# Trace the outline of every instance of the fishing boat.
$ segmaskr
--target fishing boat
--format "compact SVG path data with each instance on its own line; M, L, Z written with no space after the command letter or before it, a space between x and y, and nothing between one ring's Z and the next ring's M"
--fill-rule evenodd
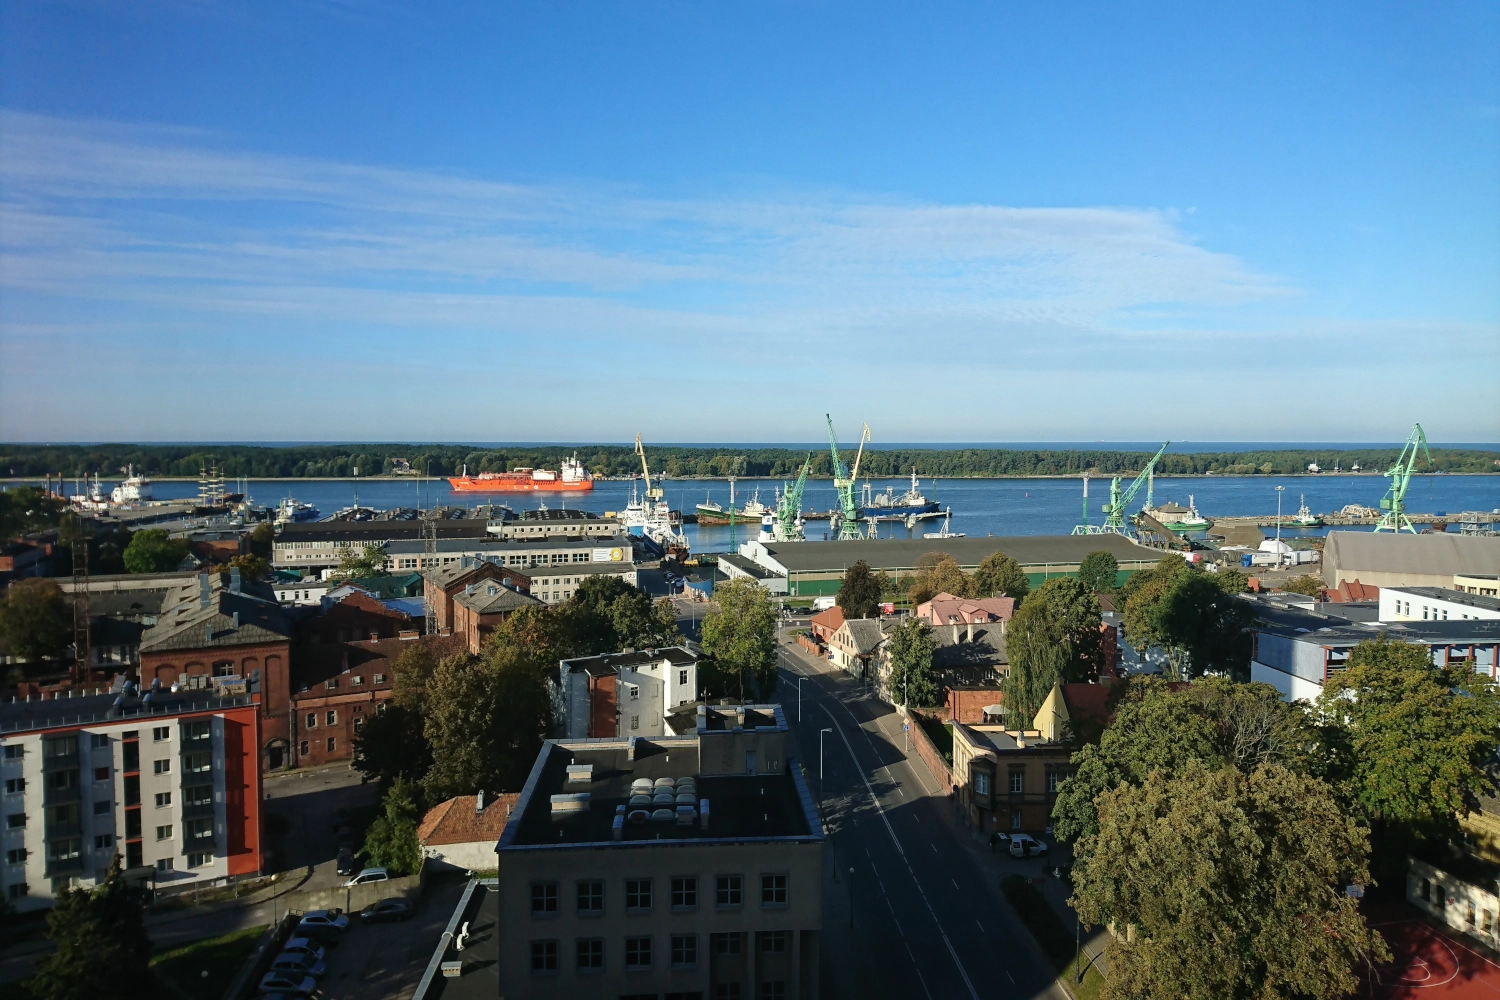
M938 503L925 497L920 491L915 465L912 470L910 488L899 496L894 494L894 487L888 487L883 493L872 495L870 483L865 482L859 512L862 519L873 516L882 519L901 519L908 515L937 515L941 510Z
M111 493L111 501L116 504L127 504L148 501L153 498L151 483L149 479L144 476L138 476L133 473L133 465L127 465L124 470L127 478L113 489Z
M581 465L576 454L572 457L563 459L559 471L524 467L507 472L484 472L474 476L469 476L465 465L461 476L447 478L454 491L496 493L521 492L585 492L593 489L593 476Z
M728 519L723 507L706 495L705 501L696 505L696 513L702 518L710 520Z
M1177 532L1205 530L1212 526L1212 521L1202 517L1196 509L1193 495L1189 495L1189 505L1185 507L1170 501L1159 506L1147 506L1140 512L1153 518L1167 528Z
M277 525L289 523L297 523L318 520L321 516L320 511L314 505L298 502L289 495L279 503L274 520Z
M1323 519L1319 516L1312 513L1305 501L1305 495L1299 495L1299 501L1300 505L1296 515L1284 521L1284 526L1294 528L1314 528L1323 526Z

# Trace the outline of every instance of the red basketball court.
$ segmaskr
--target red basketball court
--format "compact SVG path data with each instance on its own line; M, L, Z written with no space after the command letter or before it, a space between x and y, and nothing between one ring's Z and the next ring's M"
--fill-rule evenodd
M1398 911L1389 915L1395 919L1372 921L1371 926L1385 938L1392 953L1392 961L1373 970L1365 994L1375 1000L1500 1000L1500 964L1481 954L1473 943L1466 943L1461 935L1446 933L1415 917L1402 917Z

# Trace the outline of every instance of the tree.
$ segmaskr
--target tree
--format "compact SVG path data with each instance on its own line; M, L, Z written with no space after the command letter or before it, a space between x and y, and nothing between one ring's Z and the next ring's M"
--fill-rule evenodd
M275 535L274 526L269 522L262 522L250 533L249 540L251 553L269 561L272 554Z
M265 559L253 554L241 554L230 559L220 576L227 576L229 569L239 569L243 581L253 583L262 581L270 574L270 566Z
M1016 559L1000 551L996 551L987 556L978 566L974 575L974 581L977 597L988 597L1000 595L1008 596L1021 603L1031 589L1029 579Z
M1159 631L1167 646L1183 651L1186 658L1181 675L1187 679L1212 672L1247 680L1252 641L1250 630L1255 616L1244 601L1227 593L1207 575L1197 572L1177 577L1155 611Z
M392 663L392 701L419 714L425 709L427 686L439 663L427 641L423 640L408 644Z
M619 597L610 606L610 616L621 645L639 649L664 647L681 643L682 637L677 627L675 606L670 598L662 598L653 603L643 591L636 590L631 594Z
M382 788L389 788L397 779L420 783L431 766L432 754L424 730L425 723L421 712L394 699L385 705L385 710L367 718L353 740L354 755L353 766L369 779L377 781Z
M566 613L570 610L584 609L578 614L593 620L594 612L583 605L574 605L571 600L555 608L533 605L520 608L493 633L489 646L496 648L504 647L526 660L530 668L538 677L548 678L556 676L559 660L582 654L576 636L580 624Z
M338 567L330 574L330 579L340 581L388 576L386 568L387 557L383 549L378 545L366 545L358 555L351 549L345 549Z
M939 691L933 675L932 662L935 643L931 630L925 621L914 616L908 616L891 632L886 645L886 654L890 665L886 685L889 695L904 705L914 707L930 707L938 704Z
M1047 642L1063 646L1067 653L1062 679L1068 683L1092 680L1103 664L1102 613L1096 596L1074 577L1058 577L1047 581L1023 604L1021 610L1007 628L1008 650L1012 642L1037 644ZM1020 635L1015 632L1019 623Z
M1211 577L1214 581L1225 593L1233 595L1248 592L1249 577L1239 570L1231 568L1222 568Z
M415 786L398 777L386 791L382 801L382 813L373 820L366 832L359 854L370 866L387 868L393 878L412 875L419 869L422 859L421 844L417 836L417 828L422 815L422 807Z
M777 613L766 590L757 583L742 577L715 588L714 603L701 625L702 644L707 655L737 680L743 698L746 678L753 679L758 697L763 698L774 690L777 678L775 640Z
M946 553L928 553L919 558L917 574L911 579L909 587L909 598L913 604L920 604L940 593L948 593L956 597L972 597L976 594L974 581L964 574L956 560Z
M1118 574L1118 562L1112 554L1102 551L1096 551L1085 556L1080 565L1078 579L1087 587L1095 593L1110 591L1115 588Z
M1074 867L1074 902L1083 920L1132 928L1113 943L1108 993L1113 999L1183 998L1338 997L1353 993L1366 960L1390 958L1383 940L1366 926L1355 901L1341 891L1346 882L1368 883L1366 832L1341 811L1327 784L1274 765L1247 774L1192 761L1179 776L1156 770L1140 786L1128 785L1099 794L1099 828L1085 860Z
M1049 639L1044 632L1027 628L1024 623L1033 616L1021 617L1028 607L1024 606L1015 619L1024 621L1019 643L1013 639L1007 644L1009 667L1002 683L1003 703L1008 725L1014 729L1027 729L1055 684L1063 681L1067 662L1067 653L1063 646ZM1013 619L1010 635L1016 636Z
M441 801L454 795L475 793L479 789L495 785L501 768L501 743L496 721L499 694L494 671L481 659L464 654L445 658L437 667L428 685L424 732L432 751L433 763L424 778L424 787L430 800Z
M881 581L871 573L870 565L864 560L859 560L846 570L836 597L836 603L843 611L846 618L861 619L877 617L882 599Z
M1356 645L1349 657L1347 668L1330 678L1317 702L1317 714L1322 727L1328 775L1349 809L1369 822L1376 855L1387 876L1398 872L1402 857L1414 841L1443 839L1456 834L1458 816L1478 809L1478 798L1494 792L1485 768L1495 756L1500 725L1500 694L1493 683L1466 663L1435 669L1426 647L1379 638Z
M170 572L176 570L189 553L189 545L186 539L173 539L164 529L145 529L134 533L123 555L124 564L129 572L138 574Z
M32 662L59 655L71 640L73 623L71 606L56 583L46 579L27 579L11 584L0 603L0 633L8 642L14 655Z
M1307 575L1302 575L1288 579L1280 585L1280 589L1284 592L1313 597L1318 597L1325 588L1321 580L1315 576Z
M0 539L8 539L44 531L57 525L66 507L65 502L49 495L42 488L22 486L14 489L0 490Z
M54 905L47 915L47 935L56 949L38 961L30 992L40 1000L92 1000L104 996L126 1000L160 995L149 966L151 946L144 924L140 894L128 886L122 874L120 855L116 855L105 883L93 889L62 888Z

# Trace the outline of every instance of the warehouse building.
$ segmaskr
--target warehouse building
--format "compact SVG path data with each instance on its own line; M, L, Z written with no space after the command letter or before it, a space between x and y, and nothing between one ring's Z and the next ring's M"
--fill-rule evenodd
M1492 575L1500 573L1500 537L1468 536L1445 533L1417 534L1335 531L1328 534L1323 556L1323 580L1330 589L1347 581L1382 587L1402 586L1455 587L1455 576Z
M731 578L744 575L766 586L773 593L804 597L836 594L847 568L863 559L875 573L883 571L894 578L916 574L922 556L944 553L953 557L965 572L973 572L985 558L997 551L1005 552L1023 566L1034 588L1051 577L1076 574L1082 560L1090 553L1104 551L1117 558L1121 581L1138 570L1148 569L1168 553L1134 543L1120 535L1105 534L1085 536L1045 536L924 539L881 539L788 543L751 541L740 546L739 559L720 558L720 568Z

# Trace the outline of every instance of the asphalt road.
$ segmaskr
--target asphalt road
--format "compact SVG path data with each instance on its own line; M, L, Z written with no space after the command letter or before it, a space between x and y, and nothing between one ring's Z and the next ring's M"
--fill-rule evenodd
M1001 895L996 865L986 863L958 822L947 797L918 758L905 754L899 714L876 699L863 697L857 683L783 641L777 697L798 740L810 786L819 797L832 842L825 865L825 926L822 952L822 991L824 996L903 996L926 999L1002 1000L1043 997L1068 1000L1046 960ZM802 681L801 726L798 722L798 676ZM821 738L823 779L818 779Z

